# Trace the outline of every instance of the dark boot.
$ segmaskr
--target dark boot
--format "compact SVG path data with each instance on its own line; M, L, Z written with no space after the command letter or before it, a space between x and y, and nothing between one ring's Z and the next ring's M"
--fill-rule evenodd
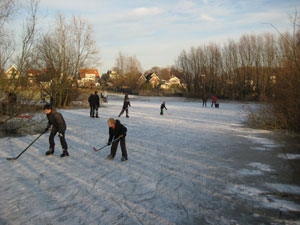
M54 149L52 148L51 148L45 153L46 156L51 155L55 154L54 153Z
M124 155L121 159L121 161L125 161L128 160L127 156L125 157Z
M59 156L64 157L69 156L69 154L67 150L68 149L62 151L64 152Z
M115 159L114 158L111 154L107 156L106 159L111 160Z

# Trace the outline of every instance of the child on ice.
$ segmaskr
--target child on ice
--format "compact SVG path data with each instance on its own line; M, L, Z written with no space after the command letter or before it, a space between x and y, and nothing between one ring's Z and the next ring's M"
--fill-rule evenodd
M163 115L164 111L164 109L168 110L167 109L165 105L165 101L162 102L164 103L162 103L160 108L161 110L160 115Z
M127 152L126 148L125 135L126 137L127 128L123 125L121 124L119 120L116 120L112 118L108 119L107 123L109 127L109 136L108 145L111 145L112 143L111 149L111 153L107 157L108 160L112 160L115 157L119 141L120 141L121 150L122 152L122 156L121 161L125 161L128 160ZM120 138L117 140L115 139Z

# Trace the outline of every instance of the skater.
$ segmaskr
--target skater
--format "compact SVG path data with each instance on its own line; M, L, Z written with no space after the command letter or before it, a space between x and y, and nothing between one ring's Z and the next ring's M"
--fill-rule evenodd
M130 99L128 98L127 97L125 101L124 99L123 107L118 117L120 117L124 112L125 110L126 112L126 117L129 118L128 111L128 107L130 106L131 108Z
M127 152L126 148L125 135L126 137L127 128L123 125L121 124L119 120L116 120L112 118L108 119L107 123L109 127L109 136L108 145L110 145L112 144L111 148L111 152L107 157L108 160L112 160L115 157L119 141L120 141L121 150L122 152L122 156L121 161L125 161L128 160ZM113 140L117 139L118 138L120 139L118 140L117 140L113 142Z
M202 97L203 103L203 108L204 106L207 107L207 95L205 94L204 93Z
M91 93L88 99L88 100L90 107L90 117L93 117L94 106L93 105L93 93Z
M93 110L92 117L96 116L94 117L99 118L98 113L98 109L100 106L100 99L97 91L96 90L93 96Z
M216 106L217 101L217 97L214 95L213 94L212 99L211 107L213 107L214 104Z
M49 155L53 155L54 153L54 149L55 145L54 138L56 134L57 133L58 133L63 151L63 153L59 156L64 157L69 156L69 154L67 150L68 148L65 138L66 124L62 114L55 112L50 104L46 104L44 107L44 111L47 116L48 120L48 124L46 129L45 130L46 133L51 126L52 126L51 132L49 138L50 149L46 152L47 157Z
M8 99L8 108L9 112L8 112L10 116L13 116L15 112L15 106L17 101L17 97L15 93L11 92L9 92Z
M165 101L162 102L164 103L162 103L160 108L161 110L160 115L163 115L164 113L164 109L168 110L167 109L165 105Z
M107 92L105 90L103 94L103 99L104 103L108 103L107 94Z
M124 101L125 102L129 97L128 98L128 94L129 93L125 92Z
M1 103L2 107L1 114L3 115L7 115L8 113L8 91L5 91L3 94L2 98L1 99Z

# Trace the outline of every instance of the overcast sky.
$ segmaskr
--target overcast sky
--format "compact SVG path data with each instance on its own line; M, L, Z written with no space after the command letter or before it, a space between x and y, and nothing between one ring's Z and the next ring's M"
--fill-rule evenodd
M283 32L293 29L288 17L294 15L296 10L300 9L300 0L294 0L174 0L40 0L40 12L50 18L54 18L58 11L68 18L73 15L79 15L93 25L96 35L96 40L101 52L102 65L98 69L101 74L112 68L120 51L131 56L135 55L140 62L144 70L149 69L154 66L166 67L173 65L175 60L183 49L188 51L192 46L196 47L214 42L220 45L230 39L238 40L243 34L258 34L266 32L276 33L275 29L265 23L271 23Z

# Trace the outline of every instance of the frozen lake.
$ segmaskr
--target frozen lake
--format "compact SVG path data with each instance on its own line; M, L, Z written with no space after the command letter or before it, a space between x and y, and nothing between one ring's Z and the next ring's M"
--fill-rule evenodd
M107 119L111 117L116 118L122 107L122 96L115 95L109 97L109 103L99 109L100 119L89 118L89 109L61 110L67 124L66 140L69 146L70 157L60 159L61 147L57 136L55 156L45 157L45 152L49 149L48 139L49 133L45 134L16 161L7 161L6 157L15 157L38 135L0 138L0 224L19 225L64 224L77 225L108 224L133 225L138 224L151 225L250 224L300 224L300 181L294 178L290 164L299 161L299 155L289 152L282 152L290 142L282 137L280 133L249 128L243 125L247 104L229 102L220 104L220 108L202 107L201 101L179 98L145 97L131 97L130 118L125 118L125 114L119 119L128 129L126 140L129 161L120 162L121 155L120 146L113 161L105 159L109 152L109 147L97 152L92 151L92 146L101 147L107 143L108 133ZM167 109L164 116L159 115L161 103L165 100ZM286 157L290 158L291 162L286 161Z

